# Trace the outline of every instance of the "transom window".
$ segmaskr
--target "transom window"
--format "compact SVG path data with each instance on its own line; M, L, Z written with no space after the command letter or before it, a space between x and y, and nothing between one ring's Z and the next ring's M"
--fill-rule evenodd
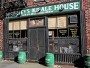
M32 19L34 20L30 20L29 26L32 27L37 27L44 26L44 19Z

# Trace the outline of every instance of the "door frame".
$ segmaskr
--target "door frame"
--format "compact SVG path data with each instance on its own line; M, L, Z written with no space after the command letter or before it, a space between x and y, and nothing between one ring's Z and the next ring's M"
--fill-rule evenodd
M29 35L30 33L29 33L30 27L29 27L29 22L30 22L30 20L32 20L32 19L44 19L44 26L42 28L45 28L45 53L48 52L48 26L47 25L48 24L48 18L45 16L44 17L33 17L33 18L30 18L28 19L28 33L27 34L28 34L28 47L30 45L30 42L29 41L30 41L30 35ZM32 28L35 28L37 29L42 27L31 27L31 30ZM28 61L31 61L30 58L28 58ZM30 49L28 48L29 51L30 52ZM27 56L30 57L30 56ZM30 55L30 54L29 55ZM38 58L39 58L39 57Z

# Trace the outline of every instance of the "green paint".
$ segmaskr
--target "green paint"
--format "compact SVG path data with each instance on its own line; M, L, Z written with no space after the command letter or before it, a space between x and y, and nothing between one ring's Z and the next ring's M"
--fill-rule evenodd
M12 13L11 17L10 15L11 13L6 14L6 18L12 18L26 16L30 16L44 14L49 14L61 12L66 12L76 10L80 10L80 1L76 2L69 2L57 4L45 6L38 7L30 8L19 11L12 12ZM15 14L14 16L13 13L14 13L17 12L16 16Z

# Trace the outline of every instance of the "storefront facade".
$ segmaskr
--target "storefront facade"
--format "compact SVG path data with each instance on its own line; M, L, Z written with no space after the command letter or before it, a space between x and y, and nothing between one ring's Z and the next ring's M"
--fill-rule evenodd
M54 4L46 5L37 7L27 8L26 8L22 10L9 13L6 14L6 18L4 24L4 58L6 59L13 60L17 59L17 55L18 51L25 51L27 55L27 61L39 61L39 60L44 58L45 57L45 53L50 52L54 53L55 57L55 63L63 63L61 62L68 63L74 63L76 60L85 55L86 48L85 39L85 23L84 13L81 9L81 1L73 1L69 2L65 2Z

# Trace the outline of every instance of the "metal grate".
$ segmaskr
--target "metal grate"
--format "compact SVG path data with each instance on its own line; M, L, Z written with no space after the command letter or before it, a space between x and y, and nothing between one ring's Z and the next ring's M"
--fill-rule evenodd
M39 28L31 28L29 32L30 34L30 57L31 61L37 61L41 58L45 56L45 28L41 27Z
M9 58L8 56L9 60L13 60L17 58L18 56L18 52L14 53L16 52L9 52L8 55L9 53Z
M79 46L80 48L79 42L79 38L77 37L57 37L59 38L54 38L54 48L52 48L55 50L51 51L52 49L50 46L49 44L49 48L49 52L53 52L55 55L55 62L58 63L72 63L78 59L79 59L81 55L80 53ZM49 38L49 43L50 45L51 41L51 38ZM70 48L71 45L72 51Z
M64 54L55 54L55 62L57 63L61 63L59 62L64 63L73 63L78 59L79 59L81 55L79 54L66 54L62 53Z
M38 28L38 45L41 46L45 46L45 28Z

